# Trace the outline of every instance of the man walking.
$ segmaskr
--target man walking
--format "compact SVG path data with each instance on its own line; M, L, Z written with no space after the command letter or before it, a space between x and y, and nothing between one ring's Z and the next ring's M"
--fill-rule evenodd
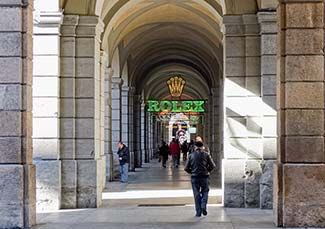
M120 182L123 183L127 183L128 181L128 169L129 163L128 165L129 157L129 150L127 146L121 141L119 141L118 144L118 151L117 153L119 157L120 169Z
M203 143L199 141L195 143L196 150L191 153L187 161L184 169L187 173L191 174L191 180L195 203L196 217L200 217L202 213L205 217L207 214L207 207L209 188L209 176L211 171L215 168L215 164L209 153L203 149Z

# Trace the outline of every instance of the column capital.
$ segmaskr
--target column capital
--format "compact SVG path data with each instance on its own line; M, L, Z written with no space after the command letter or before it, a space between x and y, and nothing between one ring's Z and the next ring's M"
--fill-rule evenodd
M223 16L223 20L222 31L225 35L236 36L240 35L242 36L252 34L258 34L259 32L259 25L257 20L257 16L254 14L246 14L242 15L227 15Z
M76 34L79 36L100 36L104 29L104 24L102 20L97 16L79 16L78 27L76 31Z
M75 37L76 35L76 28L78 23L79 17L78 15L64 15L63 18L61 27L60 31L62 36Z
M63 14L60 10L56 12L35 12L35 16L33 21L34 29L33 34L36 35L40 35L44 34L49 35L59 35L60 33L60 28L63 21Z
M112 89L121 89L121 85L123 84L123 79L118 77L112 77L111 80L112 85Z
M127 92L128 93L130 89L130 87L126 86L122 86L121 88L122 92Z
M276 12L260 12L257 14L258 20L259 24L260 22L261 34L272 34L277 33L277 16Z

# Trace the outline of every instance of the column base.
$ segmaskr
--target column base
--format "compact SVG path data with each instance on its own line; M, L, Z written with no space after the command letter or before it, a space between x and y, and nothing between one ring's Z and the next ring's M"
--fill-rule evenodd
M222 163L223 169L223 179L224 201L224 207L247 208L254 208L271 209L273 205L273 168L274 160L268 160L264 161L256 159L247 160L245 159L224 159Z
M37 199L36 200L37 212L51 211L60 209L61 197L61 161L57 160L44 160L39 161L34 161L36 168L36 195Z
M0 228L19 228L30 227L36 224L35 182L35 165L0 165L0 186L2 187L1 191L0 200Z

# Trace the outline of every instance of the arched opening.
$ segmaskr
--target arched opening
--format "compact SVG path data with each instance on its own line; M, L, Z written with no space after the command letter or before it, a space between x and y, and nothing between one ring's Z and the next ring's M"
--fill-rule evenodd
M56 182L62 189L55 190L56 208L75 208L101 206L101 192L119 177L119 162L116 144L121 140L130 148L130 171L136 171L144 167L154 159L161 139L169 141L181 131L189 140L198 135L203 136L217 165L211 179L215 188L223 188L225 206L240 207L262 207L261 199L265 198L268 205L271 201L269 195L271 188L260 195L262 187L270 187L270 177L264 185L260 183L262 165L267 159L265 174L270 174L271 162L274 158L274 133L264 134L264 120L275 120L274 110L265 104L274 105L275 92L272 87L268 93L262 92L268 80L272 81L275 75L272 66L265 72L261 71L261 63L273 59L275 52L264 53L261 36L265 36L260 28L264 15L255 15L265 2L251 1L245 5L237 1L149 1L143 0L127 1L119 0L113 1L65 0L57 6L63 9L62 22L58 22L60 50L57 54L60 60L58 79L60 90L58 91L59 115L54 121L59 125L59 137L50 137L58 141L58 149L54 158L44 156L42 147L38 147L40 166L48 167L51 161L58 171ZM167 83L173 76L179 76L186 82L181 95L177 97L172 96ZM148 102L152 100L176 105L169 114L150 111ZM180 112L182 101L204 101L203 112ZM33 141L41 146L50 142L40 136L35 136ZM248 112L250 104L258 104L258 109L253 108ZM85 176L96 178L89 183ZM274 35L273 30L271 35L267 34L265 40ZM254 174L253 179L245 174ZM45 117L34 117L39 121ZM264 150L267 146L271 149Z

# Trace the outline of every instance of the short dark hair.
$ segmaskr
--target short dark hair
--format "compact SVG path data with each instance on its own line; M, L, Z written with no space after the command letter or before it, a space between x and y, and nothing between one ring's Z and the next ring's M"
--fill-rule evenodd
M117 142L123 145L124 143L121 141L119 141Z

